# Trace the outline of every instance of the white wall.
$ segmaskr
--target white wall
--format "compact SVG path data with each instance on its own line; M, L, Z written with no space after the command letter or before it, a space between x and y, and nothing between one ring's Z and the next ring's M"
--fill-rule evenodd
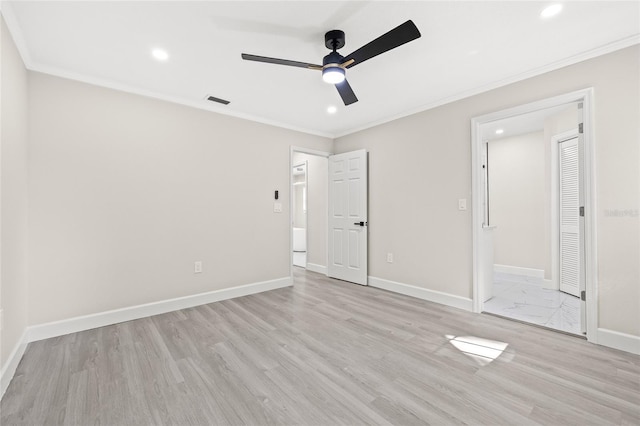
M558 196L557 192L558 164L552 165L551 150L555 151L557 157L557 146L552 146L552 138L562 133L577 129L579 120L579 112L577 103L572 103L565 109L545 118L544 127L545 165L545 186L547 190L545 200L545 246L547 249L547 253L545 264L545 278L549 280L553 279L552 268L554 268L553 262L551 245L555 243L555 249L559 251L559 244L557 234L559 224L552 224L552 209L556 209L556 216L558 213L558 206L553 207L552 196ZM556 276L549 287L559 289L559 277ZM556 175L556 180L552 180L552 173ZM555 232L552 232L552 226L556 227ZM559 269L559 258L558 263L555 267ZM552 189L552 184L556 187Z
M489 141L488 145L489 201L489 210L490 224L498 227L494 231L494 263L508 266L544 270L549 249L545 235L545 208L548 189L545 185L545 158L544 131L530 133Z
M7 29L4 20L0 18L0 65L0 201L1 205L0 222L1 235L0 242L0 309L2 309L2 326L0 342L0 368L5 369L10 355L19 343L27 325L27 156L27 142L28 134L27 115L28 85L27 72Z
M289 276L289 152L292 145L330 151L332 140L37 73L30 73L30 146L29 323L33 325L82 315ZM284 212L273 213L274 190L279 190ZM193 262L203 261L204 273L195 275Z
M308 167L307 171L308 175L307 204L307 263L327 267L327 220L328 180L328 160L324 157L306 154L298 152L294 152L293 163L297 164L307 161Z
M599 327L640 337L640 219L637 214L640 202L639 140L640 136L640 104L637 97L640 92L640 45L631 47L468 98L339 138L333 144L336 153L365 148L369 150L370 179L369 186L370 275L468 298L472 297L472 248L471 211L457 211L457 199L471 197L471 140L470 120L474 117L589 87L594 87L595 152L597 205L597 227ZM386 263L386 252L394 252L394 263ZM613 215L618 211L628 211L623 215Z

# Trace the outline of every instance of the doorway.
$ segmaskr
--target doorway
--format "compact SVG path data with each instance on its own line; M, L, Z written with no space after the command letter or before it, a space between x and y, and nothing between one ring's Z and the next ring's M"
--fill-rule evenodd
M291 147L290 154L290 233L291 275L294 268L302 268L327 275L327 245L328 159L330 153L299 147Z
M595 294L594 259L590 242L595 234L589 211L593 211L593 199L590 195L592 146L589 132L590 90L585 90L472 119L473 190L474 206L474 311L487 312L579 335L594 333L597 315L595 300L588 300L587 294Z
M293 255L293 265L299 267L306 268L307 258L307 170L308 162L306 161L294 165L292 168L292 203L293 207L292 211L293 221L292 229L293 239L292 245Z
M336 154L298 147L290 147L290 244L291 262L290 275L293 276L293 267L300 267L345 281L367 286L368 240L367 197L368 183L368 160L366 150L361 150Z

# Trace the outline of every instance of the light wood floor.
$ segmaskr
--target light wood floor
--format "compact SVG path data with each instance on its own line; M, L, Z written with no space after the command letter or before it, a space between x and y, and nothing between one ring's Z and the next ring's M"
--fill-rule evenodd
M353 425L360 424L514 424L581 425L640 424L640 357L595 345L578 338L486 315L479 315L375 289L328 279L322 275L296 270L294 287L278 290L31 343L1 404L0 424L51 424L100 425L174 424L178 425L239 424ZM503 351L499 343L508 344Z

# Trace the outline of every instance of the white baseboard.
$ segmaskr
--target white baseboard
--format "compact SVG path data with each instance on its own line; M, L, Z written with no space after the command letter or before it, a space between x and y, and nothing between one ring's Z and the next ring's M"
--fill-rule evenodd
M392 281L380 278L368 276L368 285L390 291L429 301L469 311L473 310L473 303L472 299L454 295L447 293L431 290L416 286Z
M540 278L544 278L544 270L505 265L494 264L494 271L496 272L512 274L517 275Z
M320 265L311 263L307 263L306 268L309 271L319 273L325 275L327 275L327 267L325 266Z
M2 398L16 372L19 363L26 349L28 342L27 338L29 331L25 330L18 342L9 356L5 364L0 371L0 399Z
M597 333L597 344L617 349L635 354L640 356L640 337L603 328L598 328Z
M550 279L544 279L543 284L543 288L548 289L555 290L559 290L557 283Z
M132 320L151 316L210 303L258 293L292 285L292 277L286 277L278 279L250 284L224 289L145 304L98 313L32 326L27 329L29 342L40 340Z

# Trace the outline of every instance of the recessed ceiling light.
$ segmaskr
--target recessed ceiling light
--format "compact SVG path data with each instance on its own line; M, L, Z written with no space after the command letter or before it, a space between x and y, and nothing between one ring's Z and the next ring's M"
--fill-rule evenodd
M166 50L159 48L155 48L153 49L152 49L151 53L154 58L159 61L164 61L168 60L169 56L168 52Z
M494 132L499 135L504 133L504 130L502 129L498 129Z
M543 18L549 18L556 15L561 12L562 8L563 8L562 4L554 4L545 8L539 15Z
M337 111L337 107L333 106L329 106L327 109L327 112L330 114L335 114Z

